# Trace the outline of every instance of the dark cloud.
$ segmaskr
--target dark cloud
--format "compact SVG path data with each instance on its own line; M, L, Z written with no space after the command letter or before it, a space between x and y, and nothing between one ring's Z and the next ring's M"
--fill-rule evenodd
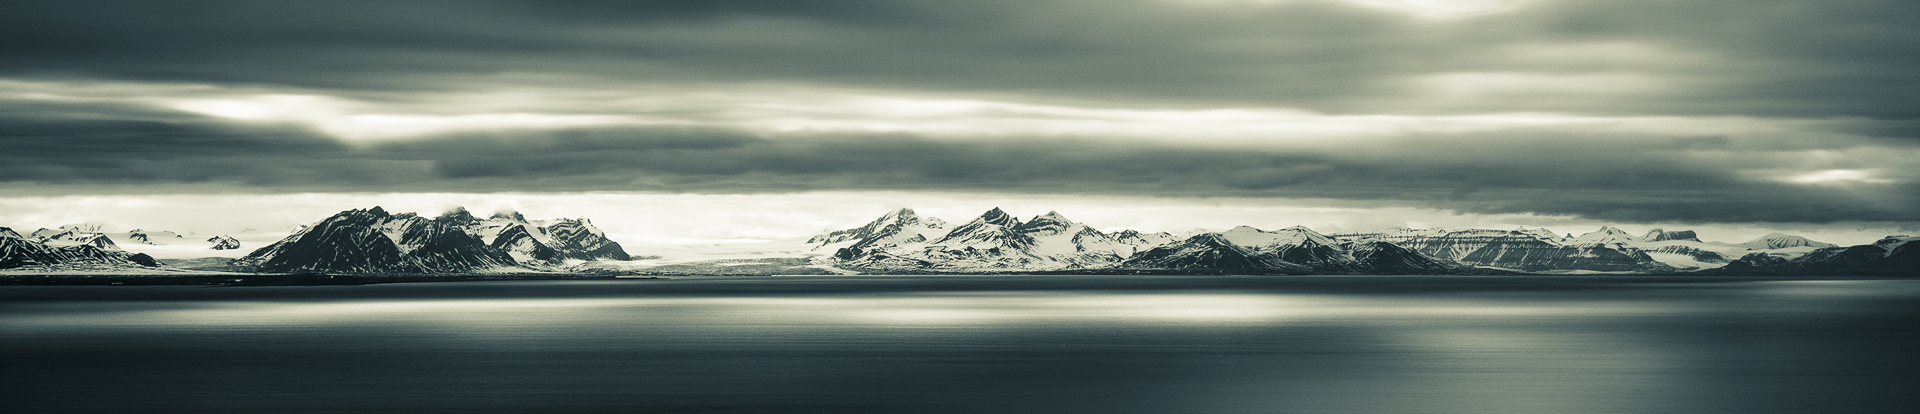
M113 99L0 99L0 189L210 185L253 191L796 191L842 189L955 190L1157 195L1306 197L1451 208L1469 212L1534 212L1622 220L1821 222L1913 219L1920 202L1913 162L1870 157L1913 149L1920 116L1920 3L1908 1L1535 1L1514 12L1445 23L1329 1L1298 1L1266 6L1082 0L351 1L293 2L18 0L0 6L0 80L169 82L262 93L294 93L417 107L438 97L520 87L619 94L653 84L817 87L1136 108L1281 107L1333 113L1410 115L1551 112L1601 116L1703 116L1848 120L1809 128L1807 136L1753 138L1706 133L1623 133L1543 128L1481 133L1410 132L1377 145L1317 146L1295 141L1230 146L1145 142L1094 136L1024 140L936 138L906 134L762 134L718 127L618 127L456 134L350 145L307 127L225 120L183 114L155 104L103 103ZM1891 170L1892 182L1789 184L1767 170L1853 169ZM587 104L553 111L599 114ZM1834 139L1845 132L1872 139Z
M1910 119L1920 116L1920 36L1909 18L1920 14L1920 4L1906 1L1536 1L1517 11L1458 22L1436 22L1329 1L1303 1L1261 6L1150 1L516 1L144 2L63 0L9 2L0 9L0 73L16 76L79 76L382 91L475 88L503 74L540 74L542 81L576 87L613 82L779 82L922 90L1028 94L1073 99L1125 99L1201 105L1279 105L1339 112L1461 113L1496 111L1570 111L1607 114L1845 116ZM1640 94L1550 93L1465 100L1424 100L1423 76L1448 73L1521 73L1545 76L1620 75L1658 82ZM1666 56L1526 57L1511 50L1520 45L1549 50L1628 43ZM1613 82L1571 76L1559 82Z

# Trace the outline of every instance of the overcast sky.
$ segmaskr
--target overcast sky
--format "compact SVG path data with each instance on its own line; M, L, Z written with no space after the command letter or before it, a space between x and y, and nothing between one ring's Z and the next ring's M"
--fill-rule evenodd
M1044 213L1048 203L1069 204L1117 226L1195 227L1238 213L1187 219L1152 217L1144 205L1207 216L1206 206L1243 206L1256 226L1593 224L1740 229L1722 240L1770 229L1850 234L1837 242L1920 229L1920 24L1920 2L1845 0L992 0L356 1L286 2L13 0L0 4L0 207L0 226L49 227L82 211L103 211L96 221L151 221L156 208L176 215L244 220L254 227L316 221L271 211L335 210L385 202L431 207L502 202L497 193L575 202L546 211L619 225L638 237L669 238L658 216L709 214L792 218L788 224L717 224L687 239L767 238L857 223L898 205L959 211L992 199ZM124 205L148 205L146 215L126 215Z

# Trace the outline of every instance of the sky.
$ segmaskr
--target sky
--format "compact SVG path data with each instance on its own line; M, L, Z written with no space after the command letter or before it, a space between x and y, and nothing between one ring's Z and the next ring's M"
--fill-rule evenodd
M1887 234L1920 233L1920 25L1920 3L1910 1L1628 0L942 0L380 1L290 2L15 0L0 4L0 224L29 229L82 221L196 232L281 231L344 209L382 205L397 211L517 208L537 217L589 217L630 245L776 239L856 226L893 208L912 207L957 222L999 205L1024 218L1054 210L1097 227L1176 231L1199 227L1307 225L1328 232L1399 226L1544 227L1577 234L1607 223L1631 230L1695 228L1708 240L1740 241L1776 230L1816 235L1835 243L1865 243Z

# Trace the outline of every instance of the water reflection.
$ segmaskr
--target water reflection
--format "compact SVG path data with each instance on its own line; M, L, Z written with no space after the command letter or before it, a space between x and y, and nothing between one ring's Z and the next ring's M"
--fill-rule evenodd
M0 396L24 411L261 411L1116 412L1475 412L1897 412L1920 407L1908 391L1917 388L1920 286L1911 281L1668 280L1639 278L912 278L716 279L607 283L543 282L201 290L0 288Z

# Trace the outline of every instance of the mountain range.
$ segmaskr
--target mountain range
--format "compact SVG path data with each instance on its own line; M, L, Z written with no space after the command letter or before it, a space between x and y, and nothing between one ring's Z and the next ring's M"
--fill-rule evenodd
M108 238L98 233L82 233L75 229L49 231L45 229L34 233L42 237L24 236L8 227L0 227L0 269L7 269L28 267L47 270L82 271L115 270L125 268L149 268L161 266L154 258L146 254L124 252Z
M529 220L511 211L480 218L461 208L431 218L412 213L392 213L377 207L340 212L236 259L185 261L191 269L270 273L395 273L418 274L599 271L734 274L803 273L1017 273L1021 272L1303 274L1696 273L1707 274L1912 275L1917 268L1910 236L1893 236L1871 245L1843 247L1786 234L1771 234L1740 244L1701 241L1696 231L1655 229L1637 236L1610 226L1580 235L1563 235L1542 229L1391 229L1370 233L1324 234L1299 225L1271 231L1242 225L1225 231L1181 234L1129 230L1105 231L1052 212L1022 220L996 207L958 225L904 208L888 212L863 226L819 234L787 246L771 246L729 259L667 262L654 257L637 260L586 219ZM159 267L150 256L122 251L114 241L149 245L197 241L172 232L137 230L109 235L97 223L38 230L27 237L0 227L0 268L64 266ZM239 241L225 235L204 240L215 250L239 248Z
M462 208L429 219L413 213L391 214L377 207L341 212L229 263L229 267L259 272L408 273L479 273L558 269L569 261L604 260L629 260L625 251L586 220L529 221L517 213L498 213L482 220Z

